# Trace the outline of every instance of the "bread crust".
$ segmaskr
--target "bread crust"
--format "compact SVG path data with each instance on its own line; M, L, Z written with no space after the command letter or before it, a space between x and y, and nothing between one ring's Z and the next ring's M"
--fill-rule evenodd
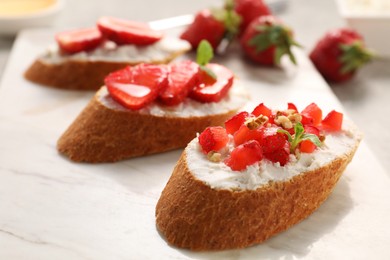
M197 251L233 249L242 248L257 244L303 220L316 210L329 196L347 165L351 160L358 146L359 140L350 152L339 157L323 167L297 175L288 181L282 181L272 182L255 190L245 190L235 191L223 189L214 189L194 177L187 165L186 152L184 151L175 168L172 175L162 193L156 207L156 221L157 227L171 245L182 248L186 248Z
M118 110L109 108L100 102L98 92L92 99L86 107L59 139L57 143L57 147L59 151L74 161L95 163L100 162L113 162L124 159L134 157L163 152L180 148L185 147L189 141L193 139L198 132L202 132L207 126L214 125L223 125L226 119L237 113L237 109L229 111L225 113L196 117L176 117L170 116L163 117L126 110Z
M104 83L104 78L110 73L130 65L131 66L139 64L141 62L120 62L98 61L94 61L72 60L70 59L60 63L48 63L42 58L37 58L25 72L24 75L26 79L39 84L50 87L73 90L98 90ZM155 64L162 64L169 63L170 61L186 52L186 50L178 51L163 59L149 62Z

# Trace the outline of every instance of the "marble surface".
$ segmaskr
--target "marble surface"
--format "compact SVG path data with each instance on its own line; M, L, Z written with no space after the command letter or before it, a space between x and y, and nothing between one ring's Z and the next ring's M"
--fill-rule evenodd
M389 259L390 225L388 221L390 214L390 180L375 156L364 142L330 197L316 212L303 222L261 244L246 249L207 253L196 253L170 247L155 229L154 209L160 194L167 181L180 154L181 150L109 164L80 164L71 162L57 153L55 146L57 139L83 108L94 93L65 91L47 88L27 82L20 76L27 67L52 39L53 32L44 31L27 31L21 34L17 40L4 73L0 88L0 259L259 259ZM283 69L254 68L251 64L236 61L240 58L234 55L224 61L244 82L256 102L263 101L270 105L283 107L287 101L294 101L300 109L313 100L327 111L335 108L343 111L343 107L301 51L297 51L299 67L291 66L285 59Z

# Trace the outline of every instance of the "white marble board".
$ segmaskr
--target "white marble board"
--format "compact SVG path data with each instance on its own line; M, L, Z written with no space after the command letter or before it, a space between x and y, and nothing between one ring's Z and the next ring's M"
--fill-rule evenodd
M181 150L109 164L84 164L74 163L59 155L55 147L57 139L83 108L93 94L88 92L65 91L47 88L27 82L22 76L25 69L53 40L53 32L42 30L38 31L26 31L19 35L14 47L0 87L0 259L230 259L390 259L390 199L390 178L364 142L330 197L316 212L303 222L261 244L246 249L207 253L196 253L170 247L155 229L154 209L160 194L180 154ZM285 59L283 69L259 68L242 61L239 55L231 54L229 58L217 59L233 69L250 91L256 104L262 101L271 106L285 107L285 102L293 101L301 108L313 101L317 102L326 112L334 108L343 110L341 105L301 51L297 51L299 66L294 68Z

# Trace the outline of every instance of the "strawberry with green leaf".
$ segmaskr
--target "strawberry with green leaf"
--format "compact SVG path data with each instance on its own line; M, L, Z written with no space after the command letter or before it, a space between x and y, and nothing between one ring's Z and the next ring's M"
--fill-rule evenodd
M224 8L218 9L206 9L201 11L197 13L192 24L188 26L186 30L182 33L180 37L190 43L195 50L202 40L207 40L215 50L221 42L223 38L227 38L229 41L233 39L238 32L240 21L240 17L235 13L233 9L233 5Z
M280 64L281 56L287 55L294 64L296 64L296 60L291 50L291 46L300 46L293 38L293 34L290 28L289 28L274 16L269 15L267 16L262 16L255 19L250 23L241 38L241 45L244 52L251 60L260 64L272 66Z
M208 63L213 57L213 50L211 44L204 40L200 42L198 49L197 63L198 63L200 67L199 80L199 84L194 87L191 92L190 95L191 98L201 102L217 102L221 100L226 95L233 84L234 78L234 74L227 68L221 65L213 63Z
M303 124L299 122L294 125L294 135L292 135L287 131L283 129L279 129L278 132L287 135L289 143L290 143L290 152L294 154L296 150L303 141L309 141L318 147L322 145L321 141L320 140L316 134L310 133L308 133L313 131L305 131Z
M344 82L349 80L353 77L357 70L372 59L372 54L365 46L362 36L352 29L342 28L330 31L318 42L310 54L310 58L319 72L320 72L327 81L336 82Z

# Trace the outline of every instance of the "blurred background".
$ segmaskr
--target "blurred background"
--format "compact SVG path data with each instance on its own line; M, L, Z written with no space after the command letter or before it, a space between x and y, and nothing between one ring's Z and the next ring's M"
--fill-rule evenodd
M386 168L390 168L390 153L386 151L390 140L390 103L390 60L377 57L374 61L361 69L353 80L343 84L330 84L333 91L342 103L347 113L365 133L365 141ZM57 30L92 26L100 16L106 15L142 21L149 21L187 14L192 14L204 8L212 6L222 6L223 0L200 0L194 1L172 0L144 0L140 1L132 0L97 0L93 1L63 0L63 7L49 26ZM315 0L269 0L270 5L276 8L276 14L294 30L297 41L303 45L306 54L312 49L317 41L321 37L330 29L346 26L346 21L338 7L339 2L348 0L333 1ZM16 35L1 35L0 36L0 79L3 73ZM20 1L22 5L26 5L29 1L38 1L36 0L0 0L0 35L2 28L9 27L3 17L5 1ZM378 31L375 35L381 39L390 37ZM386 9L383 16L390 20L390 10ZM368 12L368 17L375 16L375 12ZM390 0L378 1L389 5ZM390 33L390 22L385 27ZM368 0L359 2L371 2Z

